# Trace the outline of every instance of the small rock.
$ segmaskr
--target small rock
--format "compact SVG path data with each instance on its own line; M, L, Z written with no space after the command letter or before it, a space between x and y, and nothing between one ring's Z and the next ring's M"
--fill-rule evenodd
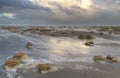
M101 35L105 34L101 32L102 33L98 33Z
M119 62L120 61L119 58L111 55L107 55L106 60L107 58L108 62Z
M107 57L98 56L94 56L94 61L102 61L111 63L118 62L120 61L118 57L113 56L109 55L107 55Z
M85 39L90 40L94 39L93 35L89 34L80 34L78 37L78 39Z
M28 42L26 46L26 48L31 49L33 48L33 44L30 42Z
M106 61L108 60L104 57L100 56L94 56L94 61Z
M90 41L83 43L87 46L94 46L94 42L93 41Z

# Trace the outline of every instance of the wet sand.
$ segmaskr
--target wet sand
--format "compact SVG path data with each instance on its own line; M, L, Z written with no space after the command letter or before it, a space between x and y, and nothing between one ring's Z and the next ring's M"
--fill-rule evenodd
M119 66L120 64L94 64L90 63L92 64L85 63L81 63L81 66L80 63L76 62L65 62L64 64L64 68L54 72L50 72L46 74L40 74L39 72L35 73L37 72L30 72L22 73L23 77L26 78L119 78L120 76L120 71ZM76 65L81 67L79 68L78 66L76 69L75 64L78 64Z
M60 70L55 72L49 73L45 75L42 75L38 73L27 73L23 74L24 78L119 78L120 76L120 74L119 76L120 72L119 74L106 73L102 73L89 71L90 72L86 71L82 71L80 72L70 69L62 69L64 70Z
M10 30L12 33L16 33L23 37L22 40L20 37L16 37L16 35L13 35L13 37L8 37L11 38L0 42L3 44L5 45L0 45L0 47L3 47L1 52L4 52L0 54L2 54L5 52L7 53L3 55L7 55L7 57L13 54L17 51L19 50L21 51L27 51L29 54L35 58L39 59L43 59L40 61L44 61L47 62L52 60L55 61L60 60L58 61L61 63L57 63L57 61L55 65L58 66L63 67L57 71L53 72L50 72L46 74L41 74L37 71L35 72L29 71L25 72L21 72L21 75L25 78L120 78L120 63L88 63L89 60L82 60L85 62L77 61L79 62L73 61L69 61L69 62L66 60L72 59L76 60L77 57L80 60L85 57L90 56L90 58L95 57L93 56L98 55L105 56L110 53L116 55L116 56L120 56L119 50L120 51L119 47L120 45L119 40L120 42L120 36L113 36L116 35L106 33L102 34L99 33L102 33L98 31L93 33L89 32L91 31L84 30L86 31L81 31L81 29L79 26L80 31L69 28L67 29L56 27L55 29L53 26L54 31L40 32L39 29L34 29L34 28L26 32L27 28L23 29L17 29L15 32L14 29ZM93 47L87 47L82 43L85 41L77 38L80 34L90 34L94 36L96 38L92 40L95 42L95 46ZM36 40L35 46L33 49L29 50L28 49L26 50L25 45L27 43L27 39L28 41L30 40L34 42ZM0 73L0 78L7 78L4 76L5 75ZM65 62L59 61L62 60L63 60L63 59L67 61ZM25 42L24 40L24 36L26 40ZM45 37L41 35L46 35ZM45 28L41 28L40 30L43 29ZM11 54L8 53L11 51ZM66 46L63 44L67 44ZM84 52L88 49L88 51ZM9 46L8 44L9 41ZM37 33L37 37L36 35Z

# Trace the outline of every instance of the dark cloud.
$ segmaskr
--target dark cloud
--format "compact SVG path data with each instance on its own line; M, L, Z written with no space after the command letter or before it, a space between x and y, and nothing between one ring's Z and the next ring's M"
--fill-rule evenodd
M34 6L30 4L32 4L32 3L26 0L8 0L10 1L6 0L0 0L0 7L4 7L5 6L9 7L13 7L17 8L15 7L28 8L38 8L35 4Z
M48 8L42 7L41 5L41 7L37 5L35 5L31 2L28 0L9 0L11 1L5 0L0 0L0 12L8 12L16 10L20 10L33 9L33 10L36 9L40 10L49 11L49 12L52 11Z
M87 8L83 8L81 5L81 1L83 0L72 0L77 2L76 3L72 2L75 4L71 5L66 5L63 3L58 2L60 1L44 0L38 0L38 2L36 2L36 4L28 0L0 0L0 14L5 13L14 13L15 15L15 19L9 19L5 17L0 17L0 23L3 24L49 24L55 25L53 24L76 24L74 25L83 24L89 24L87 25L94 24L120 24L119 22L120 20L120 4L119 0L115 1L117 0L90 0L93 1L93 4ZM47 4L43 3L46 2ZM76 5L77 4L79 5Z

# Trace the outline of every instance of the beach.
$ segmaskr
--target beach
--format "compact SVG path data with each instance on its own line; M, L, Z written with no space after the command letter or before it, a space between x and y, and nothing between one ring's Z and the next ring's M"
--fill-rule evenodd
M67 78L65 77L70 78L102 78L100 77L105 78L119 78L120 70L118 69L120 64L111 64L113 65L109 64L95 64L91 63L75 62L64 62L63 65L59 65L64 67L64 68L59 70L55 72L52 72L45 74L42 75L39 73L30 72L32 73L28 72L30 73L25 73L22 75L26 78L32 78L34 77L39 78L37 77L44 78L56 78L56 77L60 78L58 77Z
M0 71L0 78L12 78L10 77L18 78L49 78L60 78L58 77L65 78L119 78L120 76L120 70L119 65L120 67L120 62L110 63L112 62L107 62L103 61L97 62L94 61L94 56L101 56L105 57L110 54L119 58L120 58L120 47L119 49L120 44L120 40L119 27L114 28L112 27L82 27L62 26L54 27L52 26L48 27L40 26L42 27L37 26L29 27L10 27L5 26L7 27L0 27L0 64L2 69ZM24 52L29 56L36 61L39 61L40 63L49 64L55 65L59 69L53 72L49 72L45 74L41 74L37 69L33 70L27 70L23 71L23 69L16 70L18 71L15 75L9 71L9 72L3 69L2 67L8 58L9 60L12 56L19 52ZM25 45L29 42L31 43L30 47ZM10 74L9 76L7 75Z

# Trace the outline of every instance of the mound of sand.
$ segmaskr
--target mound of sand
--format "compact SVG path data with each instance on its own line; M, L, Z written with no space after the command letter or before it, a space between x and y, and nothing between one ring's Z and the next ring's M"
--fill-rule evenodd
M23 52L18 52L20 53L16 53L13 57L13 59L22 60L30 60L31 59L27 54Z
M18 67L21 63L17 60L15 59L11 59L6 61L4 66L6 67L4 68L9 68L9 69Z
M45 74L49 72L53 72L57 70L58 70L58 68L54 66L47 64L39 64L38 67L39 72L43 74Z

